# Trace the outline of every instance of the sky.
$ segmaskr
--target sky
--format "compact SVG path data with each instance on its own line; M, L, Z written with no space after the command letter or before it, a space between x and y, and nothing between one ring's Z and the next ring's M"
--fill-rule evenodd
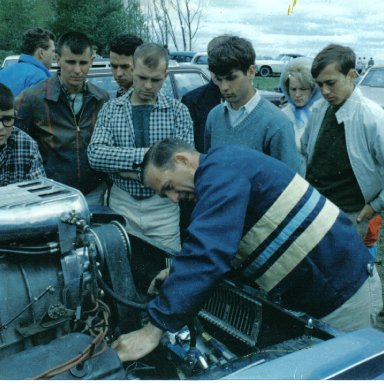
M373 57L376 63L384 63L384 0L297 0L292 12L288 16L288 7L292 5L294 0L202 0L203 6L203 15L194 45L194 51L205 51L208 43L212 38L221 34L233 34L249 39L253 44L257 56L265 55L274 57L281 53L299 53L313 57L324 47L330 43L335 43L350 46L355 52L358 57Z

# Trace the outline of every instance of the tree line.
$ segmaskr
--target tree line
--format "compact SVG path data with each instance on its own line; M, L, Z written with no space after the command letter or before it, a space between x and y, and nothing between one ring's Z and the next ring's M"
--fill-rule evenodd
M29 28L40 27L51 30L57 36L71 30L81 31L89 36L93 43L99 47L99 53L106 55L110 38L118 34L125 33L137 35L145 41L152 41L168 45L172 43L176 50L192 50L196 34L199 28L203 9L201 0L61 0L0 0L0 56L19 53L19 49L23 32Z

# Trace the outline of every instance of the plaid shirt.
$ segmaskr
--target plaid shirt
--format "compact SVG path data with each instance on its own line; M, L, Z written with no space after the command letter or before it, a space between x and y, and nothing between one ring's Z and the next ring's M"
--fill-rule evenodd
M13 127L11 134L4 146L0 148L0 186L6 186L6 185L23 181L35 179L46 176L43 165L41 156L39 152L37 143L27 134L18 128L17 127Z
M112 180L118 187L134 196L150 197L154 194L153 190L146 188L139 182L135 180L126 180L119 176L119 171L135 170L135 165L140 164L143 160L145 148L135 148L135 134L132 119L132 110L130 102L130 97L133 90L131 89L121 97L111 100L105 104L99 114L91 141L88 147L88 156L91 166L96 170L109 173ZM149 139L150 145L169 137L176 137L193 144L193 123L186 106L179 101L166 96L159 94L158 99L150 114L149 131Z

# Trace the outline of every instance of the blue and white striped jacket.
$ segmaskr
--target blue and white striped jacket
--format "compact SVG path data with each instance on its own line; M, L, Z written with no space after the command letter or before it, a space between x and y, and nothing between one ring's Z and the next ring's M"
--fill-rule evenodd
M190 317L198 311L213 288L229 272L235 270L273 296L279 298L283 306L320 318L330 313L342 305L358 290L368 277L367 266L369 254L352 224L345 214L281 162L260 152L239 146L226 146L213 149L206 155L201 155L199 167L195 175L195 186L196 204L188 231L188 236L179 255L174 259L169 277L163 285L161 294L149 304L149 313L153 323L160 328L175 331L185 324Z

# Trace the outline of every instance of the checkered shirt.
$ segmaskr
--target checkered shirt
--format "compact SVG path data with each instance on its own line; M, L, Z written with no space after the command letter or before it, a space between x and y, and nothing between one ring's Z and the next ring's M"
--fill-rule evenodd
M114 184L123 190L134 196L149 197L154 194L153 190L146 188L138 181L124 179L117 174L121 171L135 170L135 165L140 164L143 160L145 148L135 148L135 135L132 117L132 108L130 102L130 97L133 90L131 89L121 97L111 100L104 105L99 114L91 141L88 147L88 156L91 166L96 170L108 173ZM174 99L159 93L157 101L150 114L149 129L149 137L150 145L169 137L176 137L193 144L193 123L186 106Z
M4 146L0 148L0 186L5 186L10 184L27 180L31 180L46 176L43 165L42 159L36 142L27 134L18 128L17 127L13 127L11 134Z

